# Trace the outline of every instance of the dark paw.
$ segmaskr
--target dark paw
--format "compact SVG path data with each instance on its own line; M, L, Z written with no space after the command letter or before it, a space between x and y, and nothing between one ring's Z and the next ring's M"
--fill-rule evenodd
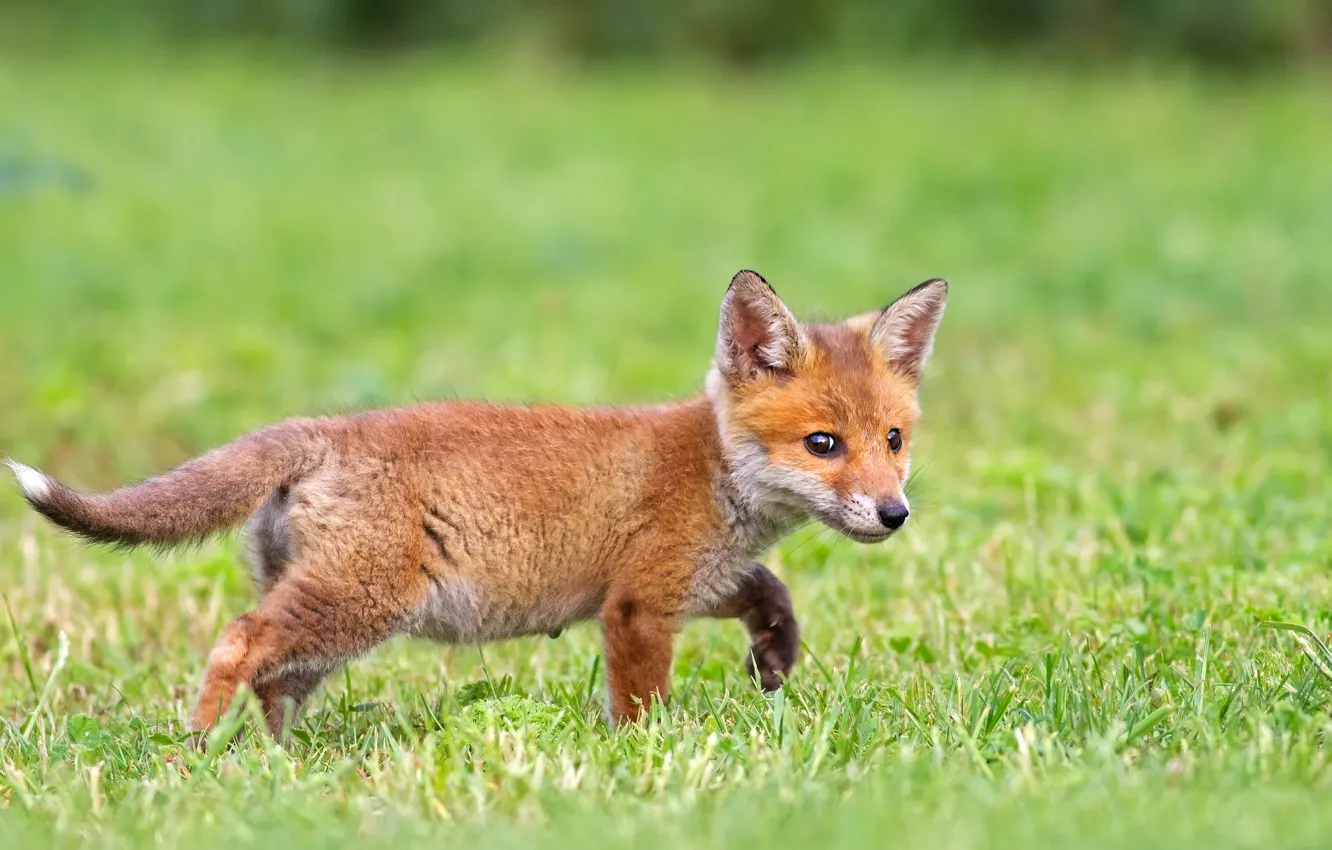
M799 628L794 616L787 612L753 636L755 641L746 660L746 670L751 679L757 679L763 691L770 692L780 689L796 660L799 648Z

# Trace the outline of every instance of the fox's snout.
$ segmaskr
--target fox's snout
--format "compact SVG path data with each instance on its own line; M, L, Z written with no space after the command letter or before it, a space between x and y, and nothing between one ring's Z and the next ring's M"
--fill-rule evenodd
M900 529L906 522L910 514L908 507L902 502L895 499L889 499L880 502L877 507L877 514L884 527L892 531Z
M862 542L878 542L891 536L905 525L910 513L905 497L899 492L895 495L879 497L867 492L857 492L848 496L839 494L834 490L828 489L824 498L818 498L812 514L827 524L847 535Z

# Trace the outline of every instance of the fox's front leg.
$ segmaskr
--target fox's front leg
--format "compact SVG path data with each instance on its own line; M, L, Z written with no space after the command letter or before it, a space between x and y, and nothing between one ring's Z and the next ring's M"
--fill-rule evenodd
M628 589L610 593L602 608L601 619L605 644L606 681L609 693L609 711L612 721L619 724L638 720L648 709L653 698L664 704L669 690L669 679L673 654L673 637L679 629L679 608L655 594Z
M799 648L800 632L787 587L774 574L761 564L755 562L744 574L733 593L720 601L709 616L738 619L746 626L752 645L745 667L751 679L757 677L763 690L772 691L779 689L796 660Z

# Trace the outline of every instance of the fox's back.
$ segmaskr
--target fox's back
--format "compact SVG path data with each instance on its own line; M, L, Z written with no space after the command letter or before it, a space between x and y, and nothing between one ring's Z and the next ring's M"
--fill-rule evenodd
M508 406L453 402L377 411L323 422L315 439L325 441L320 466L263 507L251 525L255 553L279 552L298 562L303 549L350 544L384 548L387 559L404 550L429 578L431 590L414 631L445 640L482 639L551 631L596 614L614 566L624 563L632 548L648 551L696 546L702 526L721 527L712 504L706 446L707 406L696 402L641 409L612 409ZM258 565L275 582L286 564Z

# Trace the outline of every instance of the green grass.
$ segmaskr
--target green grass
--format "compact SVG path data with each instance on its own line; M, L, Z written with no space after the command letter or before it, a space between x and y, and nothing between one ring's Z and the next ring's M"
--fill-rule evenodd
M1326 635L1332 622L1332 402L1332 157L1327 154L1327 85L1308 79L1227 84L1127 71L1073 77L1000 68L816 69L719 80L697 69L624 68L591 78L548 67L458 60L335 64L224 52L169 56L144 52L0 58L0 450L90 488L112 487L278 417L445 396L621 403L684 395L700 387L725 281L740 266L761 269L799 313L830 316L872 309L927 276L949 276L954 290L925 387L920 483L908 532L882 548L856 546L811 528L778 545L767 561L790 584L808 648L786 692L766 699L743 679L744 634L736 624L696 623L679 640L671 708L644 728L615 733L602 725L597 629L483 648L396 644L327 681L285 752L252 733L233 751L197 755L177 743L211 641L253 598L232 538L169 556L92 550L54 533L0 487L0 825L7 846L314 844L680 847L1276 847L1332 843L1329 676L1317 639L1262 626L1280 620Z

